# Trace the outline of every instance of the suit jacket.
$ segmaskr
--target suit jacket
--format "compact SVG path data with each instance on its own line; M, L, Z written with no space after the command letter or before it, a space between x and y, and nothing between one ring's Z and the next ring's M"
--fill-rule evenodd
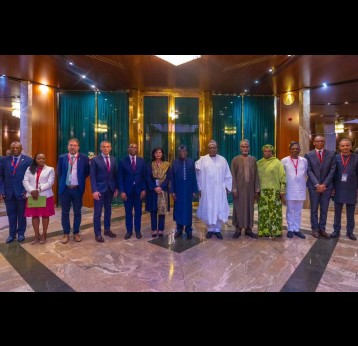
M86 179L90 173L90 169L89 160L87 156L79 152L76 162L77 162L77 177L80 191L83 194L85 190L85 185ZM66 182L68 167L68 154L63 154L58 157L57 172L59 179L59 194L63 194L66 188Z
M323 150L323 154L322 165L320 162L316 153L315 149L304 155L308 163L307 176L308 174L307 187L310 189L314 189L317 184L325 184L327 188L332 189L333 187L333 179L335 174L336 166L336 161L334 153L325 149Z
M22 182L24 178L25 173L28 167L32 164L33 160L31 157L21 154L20 160L18 161L18 165L15 171L14 176L13 174L11 165L12 165L13 156L7 156L2 159L0 163L0 194L5 195L5 200L10 200L14 196L18 199L23 199L23 193L26 192Z
M44 196L49 197L53 196L52 186L53 186L55 179L55 173L54 168L45 165L39 177L38 186L41 190L39 194L40 196ZM37 174L32 174L27 167L23 181L23 185L26 191L27 191L26 196L31 196L31 191L36 190L36 180Z
M120 192L124 192L128 194L132 191L133 183L137 193L140 194L142 190L146 190L146 164L143 158L136 156L136 167L135 171L132 170L130 157L126 156L123 160L119 162L118 183Z
M116 157L110 156L110 171L108 174L106 165L102 155L100 154L91 160L90 169L90 180L91 184L92 192L98 192L102 193L106 192L108 188L113 192L118 188L118 170Z

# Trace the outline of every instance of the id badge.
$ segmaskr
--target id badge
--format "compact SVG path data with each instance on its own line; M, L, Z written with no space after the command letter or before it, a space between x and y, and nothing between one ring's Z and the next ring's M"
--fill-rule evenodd
M347 180L348 174L343 173L342 176L341 181L343 182L347 182Z

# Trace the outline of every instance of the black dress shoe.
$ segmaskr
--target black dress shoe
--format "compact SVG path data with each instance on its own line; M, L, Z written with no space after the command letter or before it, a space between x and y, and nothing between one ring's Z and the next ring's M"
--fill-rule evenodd
M189 240L192 239L192 233L190 232L191 233L187 233L187 238L185 239Z
M287 236L289 238L293 238L293 232L292 231L288 231Z
M116 234L114 233L110 230L105 230L104 233L104 235L108 236L112 238L116 237Z
M214 233L218 239L223 239L223 237L221 233L222 232L216 232Z
M346 234L349 239L354 240L356 241L357 239L353 233L347 232Z
M18 238L18 242L23 242L25 240L25 236L23 235L19 235Z
M293 232L294 235L302 239L305 239L306 238L304 234L300 231L296 231L298 232Z
M96 237L98 236L95 236L95 240L98 242L103 243L105 241L103 237L100 235L101 236Z
M328 239L331 237L324 231L326 230L319 230L319 234L324 238Z
M133 233L126 233L124 239L127 240L131 238L132 234Z
M141 232L136 232L136 237L137 239L141 239L142 237L142 236Z
M336 238L340 236L340 231L335 231L330 234L330 238Z
M16 236L14 236L10 235L6 240L6 243L10 243L14 241L16 238Z
M233 239L236 239L240 237L241 235L241 229L237 230L236 230L233 236Z
M258 239L258 235L254 233L253 233L251 229L246 229L245 231L245 235L250 237L254 239Z
M178 238L181 237L183 232L181 231L175 231L174 238Z
M213 234L213 232L207 232L206 237L208 239L212 238Z
M315 230L317 229L313 230L312 231L312 236L316 238L319 238L320 232L319 234L319 230Z

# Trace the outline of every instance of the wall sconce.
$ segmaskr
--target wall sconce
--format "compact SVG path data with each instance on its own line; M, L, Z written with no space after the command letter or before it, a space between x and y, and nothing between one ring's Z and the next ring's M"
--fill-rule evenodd
M101 124L103 125L99 124L96 126L95 127L95 131L99 133L104 133L108 132L108 128L107 125Z
M335 124L335 133L344 133L344 126L343 122L336 121Z
M224 133L227 134L232 135L237 133L237 131L236 127L225 127L224 129Z
M17 117L15 118L20 118L20 102L12 102L12 116Z

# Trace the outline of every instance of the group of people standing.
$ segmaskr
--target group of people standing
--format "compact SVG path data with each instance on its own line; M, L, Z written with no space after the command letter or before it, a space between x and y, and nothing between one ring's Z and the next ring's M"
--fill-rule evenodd
M325 140L323 136L316 136L313 141L314 149L301 158L299 143L294 141L289 144L290 155L280 160L275 157L275 148L269 144L262 146L263 158L258 161L250 155L250 142L245 139L240 142L241 154L233 158L230 168L225 158L218 154L218 144L212 139L208 144L208 153L195 162L188 155L188 148L182 144L178 149L178 158L171 163L166 162L163 147L153 148L150 164L137 155L138 147L134 142L128 146L128 155L121 161L110 155L111 142L103 141L100 146L101 153L91 160L79 151L80 147L78 139L73 138L68 141L68 153L59 156L57 167L59 186L58 193L62 209L61 220L63 231L62 244L68 243L70 238L70 211L73 207L73 240L81 242L80 229L82 216L81 212L86 179L89 175L94 202L93 223L95 240L101 243L105 241L102 235L101 219L104 208L104 226L103 235L113 238L117 236L111 229L112 199L119 195L124 200L126 233L124 239L131 239L134 230L137 239L141 239L142 203L145 199L145 210L150 212L152 237L162 237L165 226L165 216L170 208L170 193L174 202L173 218L176 223L175 238L180 238L185 231L187 240L192 239L192 200L199 193L199 203L197 215L207 226L206 238L210 239L213 235L222 240L221 226L228 221L229 214L228 193L233 192L233 224L235 228L234 239L240 238L243 228L246 236L256 239L260 237L282 237L282 202L286 201L287 238L295 236L304 239L305 235L300 231L302 209L308 188L310 200L312 237L335 238L340 235L343 204L346 204L347 220L347 236L354 241L354 217L358 184L358 156L352 153L352 145L349 139L342 139L339 144L340 153L336 155L324 148ZM10 147L11 154L0 160L0 200L4 198L9 222L9 235L6 242L11 244L16 238L20 242L25 241L26 217L31 217L35 235L32 244L45 243L50 216L55 214L52 186L55 180L55 169L46 165L46 156L38 152L33 159L23 154L21 142L13 142ZM334 231L330 236L326 232L327 212L331 196L334 196ZM253 233L254 203L258 202L258 234ZM41 195L46 199L46 204L32 207L28 200L38 200ZM40 218L42 218L43 233L40 235Z

